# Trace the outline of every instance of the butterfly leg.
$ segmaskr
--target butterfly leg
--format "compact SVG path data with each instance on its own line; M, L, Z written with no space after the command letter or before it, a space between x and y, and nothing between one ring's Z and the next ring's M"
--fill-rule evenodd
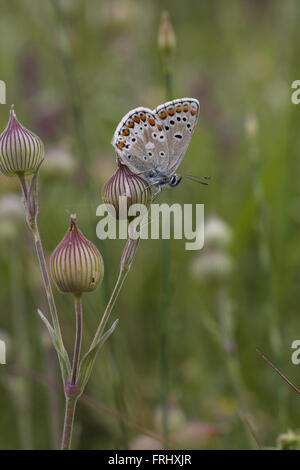
M154 195L153 193L152 199L152 203L156 198L157 200L157 198L162 191L162 187L159 185L156 186L157 190L155 193Z

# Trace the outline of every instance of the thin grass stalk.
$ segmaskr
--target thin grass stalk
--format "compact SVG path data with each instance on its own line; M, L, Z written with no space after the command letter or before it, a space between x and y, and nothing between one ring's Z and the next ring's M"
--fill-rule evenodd
M262 180L263 174L259 149L257 142L257 133L255 132L251 137L249 155L252 166L252 173L254 192L254 198L257 210L257 214L258 222L257 226L259 239L258 244L260 264L265 285L265 303L264 310L268 320L268 329L270 346L275 360L281 366L281 360L283 347L282 336L279 319L279 309L274 288L274 281L270 242L269 237L269 230L265 196ZM285 426L287 401L286 393L283 387L278 387L277 395L279 414L279 419L282 426Z
M93 192L89 180L86 176L86 162L89 158L89 154L84 125L82 108L79 90L75 74L75 64L68 35L64 25L64 17L63 12L59 3L57 0L52 0L54 10L61 37L61 44L65 44L65 47L60 46L60 51L65 70L66 78L68 83L69 95L75 129L75 134L78 142L79 154L81 165L81 173L86 184L88 192L88 201L94 201ZM122 380L114 394L114 396L120 398L115 400L116 405L120 410L120 412L124 411L120 406L124 401L121 397L123 394ZM126 446L128 446L128 440L127 435L124 430L124 426L122 421L120 421L120 427L123 437L123 442L127 442ZM111 346L110 348L113 359L118 369L119 373L121 373L121 369L118 364L118 360L113 351ZM104 288L105 293L108 289L108 276L106 275L103 280ZM101 250L105 258L105 243L101 243ZM91 212L91 206L89 203L89 208Z
M20 257L16 251L16 247L12 245L10 252L10 287L14 334L18 348L18 359L22 367L30 369L30 356L28 330L25 317L24 304L24 293L22 287ZM31 414L31 388L25 379L21 380L22 393L14 393L14 399L17 416L17 425L19 434L21 449L28 450L32 449L33 441Z
M61 432L60 427L60 406L57 391L52 387L47 387L46 394L47 392L48 407L49 413L48 411L49 418L51 438L52 449L57 449L60 445L60 437ZM57 367L55 351L53 350L53 346L51 342L49 342L49 333L44 324L41 324L42 337L45 339L42 342L44 348L45 364L45 368L47 380L51 383L56 381Z
M59 0L51 0L55 15L58 28L60 41L59 46L59 51L61 55L65 70L67 83L68 83L69 96L73 117L75 129L75 133L78 144L81 167L81 173L84 181L87 180L86 169L86 161L89 161L88 145L87 144L84 126L83 117L82 106L80 98L80 90L76 78L76 69L69 38L64 25L65 21L64 14Z
M164 441L164 448L168 448L169 434L168 416L169 376L168 346L169 340L169 327L168 320L170 304L170 240L166 239L162 239L162 289L161 312L160 319L161 317L161 397L161 419L162 433ZM172 96L172 84L173 76L171 67L167 65L165 69L165 86L166 100L170 100ZM170 202L170 194L166 194L167 202Z

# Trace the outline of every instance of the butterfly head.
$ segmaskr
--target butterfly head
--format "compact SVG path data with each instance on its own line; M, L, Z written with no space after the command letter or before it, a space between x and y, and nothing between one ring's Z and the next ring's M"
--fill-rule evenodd
M182 176L177 174L173 174L169 179L169 181L167 185L168 187L173 188L177 186L178 186L182 179Z

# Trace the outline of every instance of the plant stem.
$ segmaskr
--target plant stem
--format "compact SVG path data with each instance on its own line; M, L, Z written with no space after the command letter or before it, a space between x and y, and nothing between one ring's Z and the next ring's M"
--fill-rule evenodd
M73 430L73 425L76 407L77 402L77 398L74 398L66 397L66 405L64 422L63 437L62 436L61 450L70 450L72 436Z
M74 355L72 371L72 378L71 383L65 386L66 405L63 434L61 448L62 450L66 450L70 449L73 429L73 424L77 400L82 393L84 387L79 391L76 381L77 383L78 366L81 346L82 324L82 305L80 296L76 296L75 301L75 306L77 322L76 323L76 337L74 349ZM123 251L121 262L120 272L113 291L104 313L102 317L89 350L91 350L97 343L101 337L108 320L111 312L119 294L123 284L131 267L132 262L139 243L139 241L134 241L130 239L127 242Z
M30 342L28 334L28 328L26 314L24 310L24 292L22 288L22 281L21 277L23 276L21 260L21 254L13 241L9 254L10 258L9 268L10 266L10 288L13 326L14 332L14 336L18 345L19 357L19 364L26 369L30 369L30 350L29 346ZM16 417L20 440L21 449L25 450L32 449L32 424L31 415L32 399L31 388L28 381L20 378L20 387L18 390L12 389L12 395L16 409L17 416Z
M50 312L54 329L59 342L63 344L62 336L55 303L50 281L48 273L46 264L45 257L39 232L37 222L37 218L33 219L28 224L34 238L36 250L42 276L44 286L48 302ZM23 193L26 211L27 211L28 201L28 191L26 181L23 175L19 175L19 179L20 183ZM65 378L61 361L60 357L58 356L61 367L61 371L64 384L65 382Z
M81 392L78 388L77 384L78 372L78 367L79 363L82 339L82 294L79 295L75 295L75 299L76 327L76 334L74 348L71 382L66 384L65 389L65 394L66 402L64 424L62 441L61 448L63 450L68 450L70 449L73 431L73 427L76 405Z
M120 292L124 282L129 272L139 244L139 240L134 240L130 238L127 241L122 254L120 266L120 271L114 288L104 313L101 319L93 340L90 347L89 351L97 344L101 337L115 303Z
M80 355L82 338L82 298L80 294L79 296L75 296L75 301L76 323L76 335L74 349L74 355L73 360L72 373L71 384L75 386L78 373L78 367Z
M101 337L108 320L111 312L119 294L123 284L126 278L129 271L129 269L123 268L121 267L118 278L116 282L115 286L109 301L107 305L98 327L90 348L90 349L94 347Z
M161 420L162 432L164 443L164 448L167 449L168 435L168 399L169 377L168 350L168 340L169 336L168 331L168 320L170 301L170 240L162 240L162 290L161 313L161 402L162 416ZM166 99L170 100L172 96L172 70L169 64L165 64L165 79ZM171 198L167 196L168 202Z

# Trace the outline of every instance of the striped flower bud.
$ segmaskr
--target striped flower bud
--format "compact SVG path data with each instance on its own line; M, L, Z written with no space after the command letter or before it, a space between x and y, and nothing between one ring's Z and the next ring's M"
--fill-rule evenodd
M44 147L40 138L35 134L22 126L17 119L12 105L9 121L6 128L0 136L0 172L7 176L29 175L35 172L43 157L44 151Z
M95 245L85 238L78 228L76 215L71 215L70 220L70 226L66 234L52 254L50 260L51 275L57 287L61 292L65 293L69 292L78 295L84 292L89 292L94 290L102 280L104 271L104 266L102 257Z
M115 172L105 184L102 193L102 198L107 207L109 213L119 219L123 219L127 217L127 214L121 215L121 207L122 201L121 197L126 197L127 205L128 210L132 204L142 204L148 207L151 201L151 189L146 181L134 173L125 165L118 160L118 168ZM110 205L114 206L115 212L111 211Z

